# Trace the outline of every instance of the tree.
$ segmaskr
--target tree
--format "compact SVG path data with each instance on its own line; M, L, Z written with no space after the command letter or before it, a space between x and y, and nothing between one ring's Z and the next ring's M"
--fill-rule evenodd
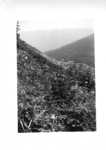
M17 21L16 31L17 41L20 37L20 26L19 21Z

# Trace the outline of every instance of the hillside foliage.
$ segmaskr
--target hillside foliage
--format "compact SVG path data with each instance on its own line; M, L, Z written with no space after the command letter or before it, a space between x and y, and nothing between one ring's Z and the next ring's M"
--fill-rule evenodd
M95 66L94 61L94 34L91 34L86 37L80 39L76 41L65 45L56 49L50 50L45 52L45 54L52 58L56 58L55 59L60 61L63 60L67 62L71 60L75 61L77 63L83 63L93 67Z
M50 60L46 57L38 50L32 47L25 42L18 38L17 45L17 70L18 84L17 88L18 96L18 132L39 132L62 131L96 131L96 125L95 102L95 79L94 68L88 66L84 64L80 64L73 62L59 62Z

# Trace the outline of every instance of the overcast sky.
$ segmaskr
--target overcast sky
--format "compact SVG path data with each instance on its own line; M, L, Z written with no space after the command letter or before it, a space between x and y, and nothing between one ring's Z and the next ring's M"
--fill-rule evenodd
M21 38L33 46L37 48L42 51L50 50L58 48L69 43L71 43L77 40L87 36L92 33L93 33L93 30L91 29L61 29L55 30L57 29L52 29L50 30L46 30L28 31L21 32Z
M15 6L18 8L17 11L17 16L22 20L24 20L20 22L21 28L21 38L26 41L40 50L44 51L57 48L82 38L92 33L93 31L93 18L97 17L98 19L98 15L96 9L97 8L104 8L106 5L106 0L11 0L7 1L8 3ZM25 6L23 7L20 6ZM95 9L92 8L94 7Z
M50 19L48 18L44 20L42 19L35 21L36 20L30 21L20 21L20 28L21 38L33 46L37 48L42 51L50 50L58 48L65 45L73 42L89 35L93 33L93 23L92 19L85 18L81 19L77 18L67 17L67 19L63 15L63 17L58 19L58 18L53 20L52 18Z

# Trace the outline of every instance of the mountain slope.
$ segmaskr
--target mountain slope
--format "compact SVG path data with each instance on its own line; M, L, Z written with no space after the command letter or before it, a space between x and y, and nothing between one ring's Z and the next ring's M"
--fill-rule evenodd
M82 63L92 66L94 66L94 35L92 35L94 34L90 35L73 43L66 45L55 50L51 50L46 52L46 56L47 55L52 58L54 58L58 60L60 60L64 59L64 61L68 61L72 60L78 63Z
M96 131L95 112L95 86L94 73L94 69L86 65L81 64L77 64L69 62L68 64L63 62L59 63L53 61L49 59L37 49L32 47L25 42L18 38L17 43L17 63L18 91L18 132L27 132L60 131Z

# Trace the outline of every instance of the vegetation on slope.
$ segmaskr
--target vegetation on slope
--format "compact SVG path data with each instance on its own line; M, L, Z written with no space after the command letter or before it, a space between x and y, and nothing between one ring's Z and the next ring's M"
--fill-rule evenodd
M17 39L17 65L18 87L18 132L25 132L60 131L96 131L95 104L95 82L94 69L88 66L83 64L79 64L72 62L61 62L53 61L44 56L43 54L20 39Z
M54 50L52 50L45 52L49 57L54 58L58 60L60 60L64 59L64 61L68 61L72 60L78 63L83 63L91 66L94 67L94 34L92 34L84 38L74 42L70 44L68 44L64 46Z

